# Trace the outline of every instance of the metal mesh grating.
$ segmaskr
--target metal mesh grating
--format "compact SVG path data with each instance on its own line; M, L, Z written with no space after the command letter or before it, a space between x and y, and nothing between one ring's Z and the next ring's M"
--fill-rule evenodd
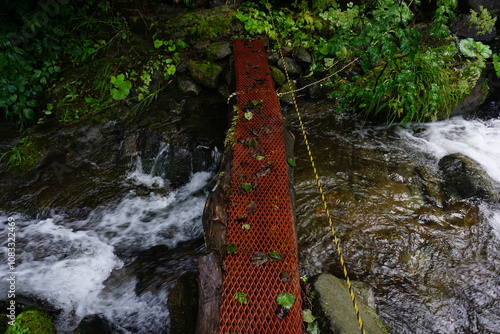
M238 248L237 252L229 254L225 260L225 272L223 277L222 298L219 329L219 333L305 333L301 316L301 303L296 238L293 211L288 180L288 170L285 143L283 118L267 61L266 55L262 41L237 39L234 44L235 56L236 86L238 93L238 120L236 128L226 243L230 242ZM297 299L286 317L278 318L276 297L283 292L292 293ZM274 251L279 252L283 261L269 261L257 266L252 259L256 252L268 253ZM249 303L243 304L233 299L237 292L244 292ZM242 184L251 184L251 190L242 189ZM244 113L251 113L251 119L246 118ZM249 230L241 227L246 224L250 225Z

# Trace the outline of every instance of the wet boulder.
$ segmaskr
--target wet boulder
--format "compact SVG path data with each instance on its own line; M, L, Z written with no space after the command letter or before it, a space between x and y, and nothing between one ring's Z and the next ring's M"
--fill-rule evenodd
M279 59L277 64L278 68L284 71L285 71L285 67L290 76L297 76L301 75L302 71L302 69L299 64L296 63L293 59L288 57L284 57L283 59Z
M471 198L476 198L491 202L499 201L499 193L494 183L478 162L460 153L446 155L439 162L439 167L442 173L443 180L442 184L442 188L448 200L459 200Z
M299 88L308 87L304 89L304 92L307 96L311 98L316 99L320 98L322 95L322 87L320 83L318 83L316 78L312 76L308 77L300 77L298 80L298 84Z
M99 314L91 314L93 315L88 315L83 318L75 330L73 330L72 334L96 334L94 333L105 334L120 333L122 332L117 332L113 325L109 323L109 322L103 315Z
M223 59L231 55L232 51L231 50L231 43L226 41L222 41L224 42L216 42L209 45L208 46L206 50L207 58L211 60L218 60Z
M177 78L177 82L178 86L182 93L183 93L190 96L196 96L200 94L202 90L202 88L190 77L186 75L182 75Z
M303 47L299 47L293 51L293 58L300 66L304 67L308 67L311 65L312 61L312 57L310 53L304 48Z

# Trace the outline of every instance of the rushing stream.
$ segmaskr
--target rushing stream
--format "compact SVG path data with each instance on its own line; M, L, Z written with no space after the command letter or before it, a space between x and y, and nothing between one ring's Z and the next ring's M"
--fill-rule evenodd
M443 205L440 199L422 190L423 178L429 184L439 188L438 160L446 154L459 152L469 156L481 164L498 186L500 182L500 119L484 121L455 118L441 122L403 127L364 124L345 115L334 116L328 104L302 103L301 108L305 124L333 216L335 225L352 278L367 282L373 287L378 311L390 332L399 334L410 333L500 333L500 203L482 203L475 201L463 201L451 206ZM295 176L296 180L299 247L303 274L310 275L328 271L341 276L334 246L311 172L302 140L298 139L295 152L299 158ZM298 128L294 117L290 115L294 128Z
M327 102L302 102L300 108L329 203L351 277L369 283L373 289L378 312L392 334L500 333L500 204L463 201L447 207L432 191L422 191L422 180L439 187L438 160L446 154L460 152L479 162L498 185L500 181L500 119L466 121L460 118L418 126L390 127L362 123L347 115L335 115ZM15 213L0 213L0 220L6 224L9 215L17 220L17 295L37 301L59 311L57 326L61 333L69 333L85 315L101 314L116 326L116 333L166 333L168 321L167 294L180 274L196 268L196 256L203 251L201 215L209 186L214 176L214 166L193 174L187 184L171 189L168 185L169 180L160 171L166 167L161 160L170 153L168 146L160 145L156 157L145 172L140 160L127 174L117 176L126 190L117 200L104 203L80 219L57 211L34 218ZM331 272L341 277L334 246L311 172L304 143L297 137L295 151L296 157L295 180L301 274L310 276L323 272ZM1 271L0 290L5 295L7 284L5 271ZM295 135L299 133L294 114L288 114L288 118Z
M85 220L72 219L64 215L53 214L48 218L34 220L15 214L17 233L17 295L41 301L62 312L58 316L57 326L61 333L69 333L85 315L101 314L116 326L115 330L120 333L166 333L168 314L166 307L167 293L180 273L196 268L196 256L202 249L202 234L201 215L206 197L206 189L213 176L213 171L195 172L187 184L171 192L160 191L167 181L151 173L144 173L139 158L137 168L123 178L123 182L139 187L146 187L152 190L150 194L140 195L132 191L116 203L111 203L93 210ZM1 280L2 295L6 295L6 278L3 270ZM165 151L163 146L156 158L161 158ZM7 216L1 214L0 221L7 221Z

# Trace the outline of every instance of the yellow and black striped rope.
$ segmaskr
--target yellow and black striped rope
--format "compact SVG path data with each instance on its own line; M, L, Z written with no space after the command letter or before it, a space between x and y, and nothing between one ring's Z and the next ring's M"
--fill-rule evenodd
M299 110L294 91L291 91L291 95L296 114L299 122L301 131L306 147L318 188L328 221L330 229L338 254L340 263L347 285L359 326L362 334L366 334L360 312L357 304L355 294L348 273L347 269L341 249L340 241L337 237L326 199L324 193L322 184L317 171L310 144L309 143L302 118ZM286 67L286 64L281 46L277 38L277 44L280 57L283 63L284 70L288 85L290 90L292 90L291 80ZM271 23L278 37L278 32L274 25L274 20L271 11L270 6L268 6L271 19Z

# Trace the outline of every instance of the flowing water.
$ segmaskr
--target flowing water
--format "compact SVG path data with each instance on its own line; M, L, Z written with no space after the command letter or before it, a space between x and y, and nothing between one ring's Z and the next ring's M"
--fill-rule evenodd
M337 232L351 277L368 283L372 286L378 311L390 332L395 334L416 333L500 333L500 203L460 202L451 206L444 205L437 194L439 186L438 159L449 153L461 152L478 161L498 185L500 180L500 120L468 121L456 118L443 122L404 127L386 127L361 122L345 115L334 115L328 103L302 102L300 107ZM196 256L203 251L201 215L209 186L214 174L214 166L193 174L185 185L172 189L164 172L169 145L159 145L158 152L145 171L139 158L128 174L117 177L125 190L119 200L104 203L81 219L57 212L35 219L15 213L0 213L0 221L6 225L8 214L16 219L17 235L17 294L46 304L59 311L57 325L62 334L70 332L86 314L102 314L116 326L121 333L166 333L168 324L167 295L180 273L196 268ZM335 249L318 195L303 142L297 137L295 150L297 161L295 180L301 274L310 276L322 272L331 272L341 277ZM4 296L7 289L5 272L1 271L0 290ZM296 135L300 133L294 114L287 116ZM218 152L214 150L214 161L218 161Z
M194 173L188 183L181 187L167 192L164 187L167 180L155 175L154 169L145 173L142 169L141 159L137 159L136 168L121 179L130 187L151 189L149 194L139 194L132 190L116 203L109 203L93 210L86 219L80 220L61 214L53 214L45 219L32 219L16 214L11 215L16 221L17 274L16 295L40 301L61 312L57 318L57 326L61 333L69 333L85 315L100 314L113 323L119 333L165 333L168 323L167 296L177 277L183 272L196 269L196 257L203 249L201 215L206 197L208 184L213 178L213 170ZM0 289L5 296L7 289L5 271L2 272ZM166 150L164 144L160 149L154 165L164 158ZM0 216L0 221L7 222L5 213ZM216 165L219 152L214 151ZM1 249L7 259L6 248Z
M378 312L391 333L403 334L408 333L500 333L500 204L463 201L454 205L445 205L436 194L439 190L438 160L446 154L460 152L478 161L496 183L497 188L500 183L500 119L466 121L460 118L417 126L379 126L358 121L347 115L334 115L327 103L304 103L300 106L305 125L332 214L335 227L351 277L369 283L374 290ZM311 171L303 141L298 137L295 150L298 164L295 175L296 185L296 203L299 223L298 232L302 274L310 276L322 272L331 272L342 278L334 245ZM289 118L296 133L300 133L293 114Z

